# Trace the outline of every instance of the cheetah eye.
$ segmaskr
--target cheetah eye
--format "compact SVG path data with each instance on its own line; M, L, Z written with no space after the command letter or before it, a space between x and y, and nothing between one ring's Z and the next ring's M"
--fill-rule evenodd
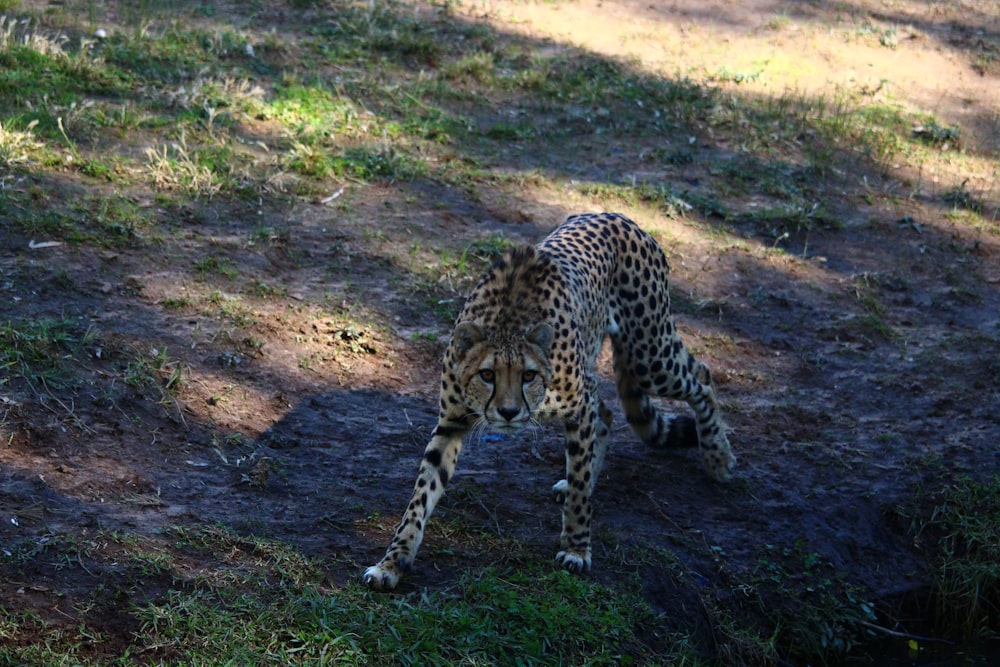
M480 377L485 383L492 384L495 380L495 372L491 369L484 369L479 372Z
M525 384L531 383L536 379L537 375L537 371L526 371L522 373L522 382Z

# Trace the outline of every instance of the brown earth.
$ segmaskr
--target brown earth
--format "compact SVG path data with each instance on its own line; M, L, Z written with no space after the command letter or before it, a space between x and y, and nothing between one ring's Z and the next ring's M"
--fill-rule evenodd
M516 241L537 241L569 213L602 207L570 184L570 177L613 184L647 166L635 158L641 146L609 151L613 138L588 137L579 154L567 155L565 187L526 178L519 188L504 182L475 194L432 182L350 184L334 206L302 201L254 205L215 201L155 213L164 229L184 229L163 243L105 249L70 244L32 249L27 234L5 233L0 241L0 320L32 316L74 319L93 334L63 385L27 384L13 376L0 385L0 545L43 544L65 534L91 541L75 563L6 564L0 574L0 600L72 628L82 619L128 646L135 622L115 604L79 611L98 585L116 581L116 563L100 537L117 530L165 543L164 527L215 525L286 541L327 565L329 585L343 585L380 557L407 498L423 447L434 423L438 362L449 327L439 298L450 277L427 292L415 267L431 248L456 248L497 233ZM769 559L791 573L811 559L826 574L887 605L928 588L932 556L910 522L935 491L1000 472L1000 244L995 225L977 228L948 215L955 207L941 196L960 179L965 162L940 162L914 195L913 173L866 170L824 194L843 228L817 229L778 242L755 228L692 215L677 221L641 204L619 207L659 234L673 267L676 318L689 346L712 367L739 463L735 482L720 487L702 475L694 453L649 452L632 436L617 410L615 440L597 497L594 579L623 586L636 570L615 565L637 549L665 549L721 604L736 604ZM645 70L707 76L721 69L761 72L752 83L761 94L790 87L813 93L831 85L891 89L904 102L962 126L970 149L998 155L998 67L980 72L970 54L977 39L1000 38L997 10L988 3L897 3L891 15L873 3L662 3L583 0L565 3L480 3L459 10L460 20L489 21L506 34L564 49L635 58ZM506 556L435 531L450 519L474 530L524 541L539 561L554 555L559 516L547 493L563 466L560 436L554 427L523 439L486 437L468 445L414 571L401 588L447 587L472 563L503 561ZM712 623L670 571L640 567L643 596L656 608L676 613L679 628ZM136 358L148 358L162 380L179 373L178 389L161 394L117 380ZM696 162L664 176L712 184L696 155L715 156L737 148L705 132L695 143ZM109 186L38 176L44 198L62 202ZM207 297L239 293L246 312L210 313L183 300ZM237 276L208 275L191 268L216 255L228 258ZM872 42L859 26L892 27L896 49ZM995 172L970 175L969 187L996 194ZM133 602L163 594L155 578L148 589L131 592ZM531 155L511 157L502 168L531 167ZM461 294L471 276L455 276L454 293ZM399 260L417 242L414 267ZM213 565L191 558L188 575ZM844 31L861 35L844 49Z

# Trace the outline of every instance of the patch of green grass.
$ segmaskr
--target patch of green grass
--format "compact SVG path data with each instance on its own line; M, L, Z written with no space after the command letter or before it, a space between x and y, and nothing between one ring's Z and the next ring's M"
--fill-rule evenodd
M57 34L52 35L33 29L30 23L23 24L0 16L0 111L5 115L7 131L32 131L37 138L60 143L68 138L61 124L63 120L67 121L86 105L89 95L116 98L129 94L132 84L128 75L98 62L82 51L70 52L64 49L66 38Z
M171 575L175 564L171 554L161 545L132 533L120 531L103 531L94 539L100 543L104 543L101 548L114 552L117 561L136 569L135 575L140 578ZM128 500L134 504L150 505L159 501L154 495L148 498L134 496Z
M239 275L237 270L230 259L226 257L212 256L206 256L196 261L194 265L194 270L204 278L210 275L215 275L224 277L230 280L234 279Z
M89 195L84 197L83 201L75 206L81 215L81 222L90 228L80 230L84 240L104 247L124 246L142 242L144 231L149 229L151 225L147 212L135 203L132 199L115 194L106 195Z
M955 146L959 141L961 134L960 128L956 125L942 126L934 116L929 116L912 128L913 136L922 142L937 147L943 147L947 145Z
M245 47L245 39L231 32L211 33L199 30L170 29L160 34L142 34L128 35L121 33L112 34L100 43L97 53L117 69L141 80L176 84L188 78L193 78L199 71L217 64L220 56L243 52L237 45L242 42Z
M585 183L578 186L579 192L600 201L607 207L613 208L623 204L629 207L636 207L641 203L652 204L658 207L663 214L671 218L684 218L690 212L696 210L696 205L688 201L690 193L678 193L672 186L643 182L632 184L613 185L605 183ZM696 212L707 215L716 214L725 218L726 210L720 206L711 213L700 209Z
M799 232L807 232L813 229L837 229L841 226L839 220L825 211L821 204L817 202L812 205L789 205L748 210L735 216L736 221L750 223L779 241Z
M73 244L88 244L109 248L143 244L151 239L153 226L151 210L144 209L127 197L112 193L98 194L58 193L52 196L47 189L31 186L24 192L0 192L0 212L13 228L37 240L56 241Z
M145 352L138 352L128 360L121 374L126 385L142 391L147 391L155 393L161 401L174 394L179 390L183 383L183 366L180 361L170 358L166 347L162 349L152 348Z
M345 662L360 665L403 664L571 664L584 660L589 664L626 665L657 658L666 661L670 657L653 655L639 640L642 626L655 627L656 617L645 605L592 583L557 572L514 573L489 569L465 577L456 591L396 596L374 595L354 586L326 592L315 587L274 589L245 593L224 589L172 593L166 602L138 611L143 621L143 643L187 663L304 664Z
M255 535L243 535L223 525L192 526L173 526L163 530L163 536L170 541L174 549L192 555L197 554L217 559L223 564L220 570L232 570L228 575L216 580L211 573L206 573L202 580L206 584L226 583L231 584L235 582L256 585L260 576L264 581L271 579L289 587L304 586L319 582L324 575L321 566L287 543Z
M469 246L467 251L479 258L485 263L491 262L498 258L505 252L513 248L515 244L501 234L497 233L475 239Z
M63 387L71 374L67 365L81 353L82 346L93 340L93 333L88 329L84 329L79 322L68 319L39 318L29 321L10 321L0 324L0 369L4 370L5 379L0 380L0 385L6 383L11 376L19 376L32 384L41 383L54 389Z
M1000 630L1000 476L984 481L977 481L967 478L960 479L941 493L936 499L934 508L919 528L919 533L930 538L935 544L937 573L935 581L936 621L939 627L971 637L993 635Z
M73 610L80 621L72 626L50 623L33 614L0 612L0 662L15 664L127 665L139 654L147 661L163 664L383 665L387 664L612 665L653 664L700 664L688 637L658 632L664 620L635 594L619 592L550 567L524 566L515 571L490 567L468 572L454 587L436 591L416 590L407 594L375 594L355 583L336 588L324 587L324 566L286 543L253 535L242 535L224 526L169 527L152 538L121 531L100 531L92 538L63 537L29 540L0 552L0 567L15 574L38 558L64 563L65 568L103 576L108 583L102 594L115 596L118 616L136 629L126 646L105 645L105 637L91 625L91 610L98 619L102 611L84 605ZM166 588L151 601L137 592L154 581ZM191 573L191 561L216 564Z
M188 296L177 296L175 297L165 297L160 303L161 306L166 309L177 310L183 309L191 306L195 303L194 299Z
M303 85L292 80L275 89L273 98L260 110L263 116L280 122L302 140L306 137L320 138L342 136L361 136L367 133L364 124L378 122L375 118L366 115L351 98L338 94L319 85Z
M758 596L762 608L769 609L775 632L767 643L781 648L781 652L794 662L819 660L820 664L831 664L842 658L857 646L871 640L871 625L877 620L874 603L862 592L840 581L832 563L819 553L809 549L800 542L791 547L778 548L772 545L764 545L748 589Z
M405 153L387 145L354 147L342 152L334 152L328 149L296 142L287 159L287 167L300 175L320 180L327 179L332 177L343 178L347 177L363 181L408 179L416 176L424 171L423 165Z
M252 281L245 289L246 292L260 298L284 298L288 292L287 288L283 286L277 286L262 280L257 279Z
M221 175L213 167L217 164L212 160L207 164L201 159L201 150L195 147L189 148L183 135L179 141L146 149L147 163L147 174L152 186L158 190L183 194L195 198L211 199L222 190L224 185Z

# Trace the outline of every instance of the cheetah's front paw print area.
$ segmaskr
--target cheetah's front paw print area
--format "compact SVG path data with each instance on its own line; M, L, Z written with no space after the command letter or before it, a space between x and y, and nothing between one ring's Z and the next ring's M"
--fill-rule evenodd
M389 591L394 589L400 580L401 575L394 567L389 564L379 564L367 568L363 576L363 582L368 588L378 591Z
M557 553L556 558L557 562L565 569L570 572L576 574L583 574L589 572L591 567L591 556L588 549L587 553L581 553L574 551L561 551Z

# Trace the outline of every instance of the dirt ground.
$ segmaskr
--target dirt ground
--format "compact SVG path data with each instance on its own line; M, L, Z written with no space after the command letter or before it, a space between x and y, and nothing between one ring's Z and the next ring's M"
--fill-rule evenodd
M415 276L386 256L414 238L426 246L499 234L516 241L535 242L570 213L596 206L573 188L504 185L475 198L442 184L348 185L349 210L308 201L280 208L203 202L203 209L161 211L165 226L182 219L186 231L162 245L103 249L76 244L30 249L28 236L5 232L0 239L0 320L32 315L75 319L95 334L66 387L0 382L0 546L67 534L90 540L105 531L126 531L162 541L165 527L214 524L286 541L328 564L331 586L353 581L381 556L406 500L435 416L438 363L450 327L415 291ZM712 369L739 464L732 484L715 485L701 472L694 452L649 452L628 432L602 358L603 390L616 412L615 440L596 499L595 580L627 586L615 560L634 547L669 550L710 589L739 597L738 583L754 580L767 553L791 569L807 557L887 606L927 589L931 575L926 546L913 531L914 497L1000 472L1000 241L995 230L972 227L947 215L954 207L941 197L957 176L944 168L914 197L902 186L913 174L865 175L869 190L899 195L869 201L855 181L828 198L843 227L813 230L776 244L753 229L709 219L672 220L639 205L625 211L659 234L671 261L676 315L684 339ZM643 68L705 74L721 67L765 73L752 86L817 90L826 85L896 87L910 104L934 111L987 153L1000 151L998 70L976 72L966 47L981 35L1000 36L997 13L982 4L903 2L893 16L850 3L724 2L581 1L565 3L478 3L460 10L509 32L641 61ZM559 515L547 492L563 466L560 434L555 426L520 439L484 436L468 445L404 591L452 584L466 565L505 558L434 530L450 521L525 542L540 560L555 554ZM7 566L0 580L0 599L71 627L97 584L115 580L115 562L82 554L80 563ZM225 289L191 269L206 254L224 253L240 271L236 281L284 286L280 295L248 296L254 321L210 317L180 299ZM165 358L158 371L180 369L180 390L162 395L110 381L128 358ZM648 566L639 585L654 608L698 617L668 572ZM576 158L590 177L615 180L640 168L628 153ZM863 23L893 27L894 50L864 42L845 50L841 33ZM122 612L109 606L104 628L127 643L134 628ZM47 182L49 198L76 197L77 185ZM278 231L263 242L247 243L248 234L262 226ZM373 322L361 331L344 325L344 314ZM696 151L734 150L704 138ZM154 588L133 592L133 602L162 593ZM707 178L696 160L683 177ZM368 233L375 226L385 234L380 247ZM208 566L192 559L189 572Z

